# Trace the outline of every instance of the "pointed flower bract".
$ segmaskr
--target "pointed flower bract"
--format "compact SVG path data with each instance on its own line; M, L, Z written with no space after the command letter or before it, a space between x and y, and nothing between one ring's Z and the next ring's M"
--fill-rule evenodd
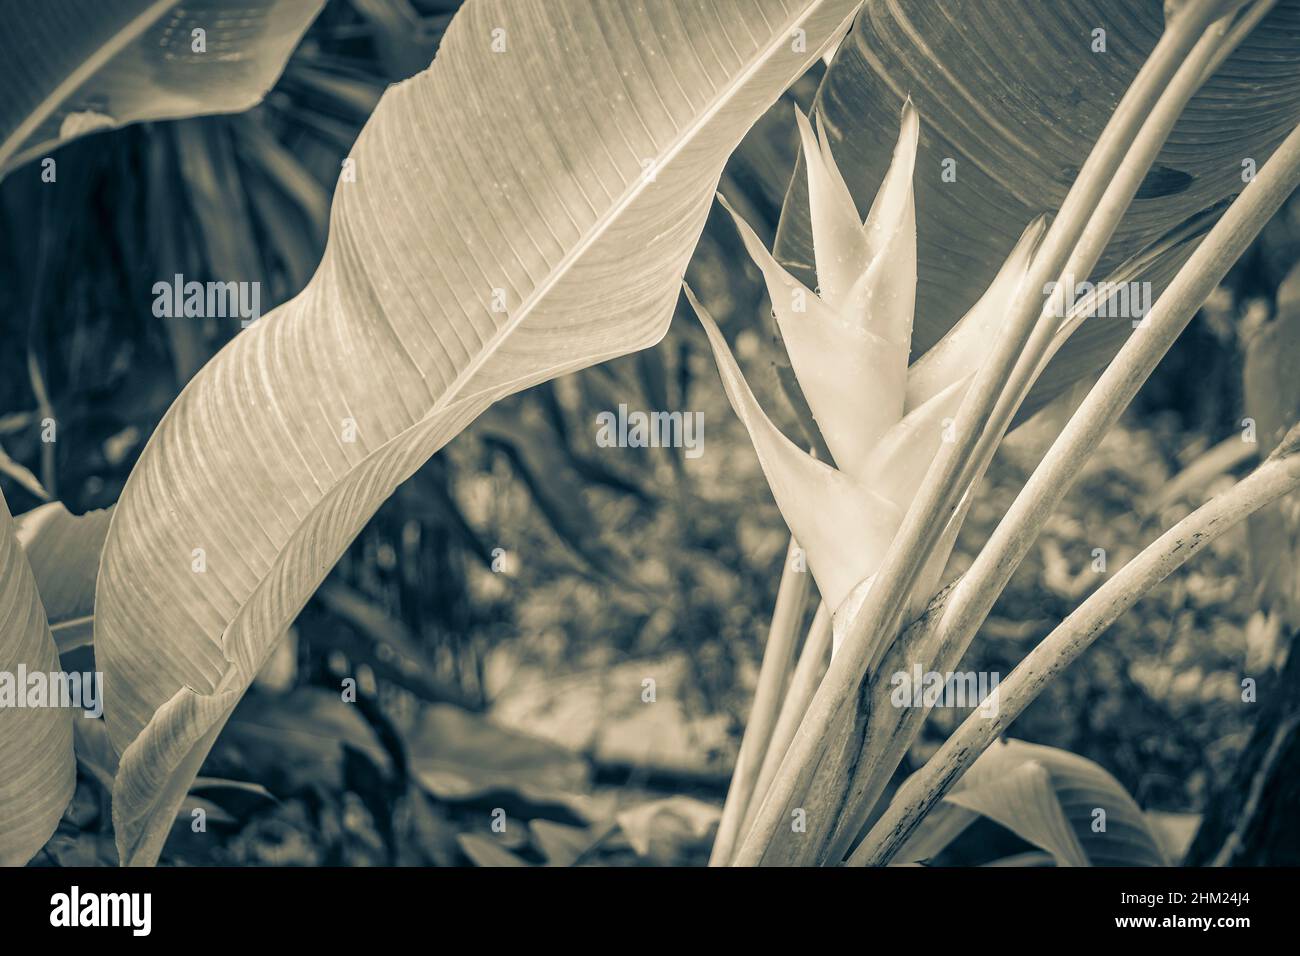
M746 222L719 196L734 219L747 250L762 273L792 367L835 462L835 467L817 460L787 439L760 409L719 329L688 288L686 293L708 335L729 400L749 432L773 494L794 537L802 544L824 601L836 611L836 632L842 629L841 611L859 606L942 440L1020 285L1045 228L1041 218L1030 225L983 296L939 343L908 369L916 280L916 241L913 178L920 120L909 99L903 107L898 141L889 170L863 223L833 156L825 127L819 122L817 136L802 113L796 119L805 158L818 287L811 291L779 264ZM919 588L934 588L970 500L965 500L928 561Z

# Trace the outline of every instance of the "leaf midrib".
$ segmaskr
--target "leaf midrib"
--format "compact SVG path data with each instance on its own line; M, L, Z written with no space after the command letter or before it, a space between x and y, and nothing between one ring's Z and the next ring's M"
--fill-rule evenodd
M457 394L543 299L618 218L654 182L639 175L619 199L603 213L596 223L531 292L521 305L491 337L423 415L352 465L342 479L328 487L306 512L313 514L370 461L397 443L404 441L412 432L438 414L447 412L462 404L469 404L490 393L499 393L504 386L498 385L464 396ZM718 114L788 40L793 29L803 23L830 0L809 0L797 13L789 17L772 38L688 126L683 129L663 153L658 165L661 169L671 162ZM212 693L218 693L243 677L238 661L232 658L227 642L229 633L244 617L274 571L301 535L308 521L298 522L252 590L220 632L217 643L228 665L221 678L216 681ZM856 5L821 46L804 54L808 62L852 20L857 10ZM109 533L110 538L119 513L115 509ZM193 693L208 697L207 692L189 687ZM187 384L181 396L194 385L196 379ZM148 445L159 435L156 430ZM169 409L164 423L174 410ZM140 739L138 733L131 745Z
M99 47L55 87L29 114L0 145L0 179L4 176L6 166L17 150L44 121L64 102L119 53L136 40L161 17L177 4L180 0L156 0L153 4L136 16L107 42Z
M516 310L457 375L426 414L437 413L457 397L459 392L497 351L501 344L528 316L531 312L568 273L570 269L647 189L655 184L653 179L640 175L598 219L591 229L575 244L533 289ZM810 0L798 13L790 17L769 43L750 62L676 138L655 163L656 168L663 169L700 133L788 40L792 30L805 21L829 0ZM462 398L470 399L497 388L488 388ZM809 63L816 59L824 44L808 56ZM856 14L856 10L846 16L846 23ZM833 32L827 39L827 43L835 37Z

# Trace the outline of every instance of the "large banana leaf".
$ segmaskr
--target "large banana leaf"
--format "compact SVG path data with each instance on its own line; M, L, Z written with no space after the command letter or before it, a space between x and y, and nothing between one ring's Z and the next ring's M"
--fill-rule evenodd
M126 862L154 861L178 802L231 709L284 629L362 526L394 488L497 398L539 382L652 344L663 336L727 156L755 120L847 24L857 0L723 0L705 5L623 1L477 0L461 8L429 70L387 92L351 152L356 177L337 186L328 248L316 276L299 296L238 336L189 383L153 436L121 495L105 547L96 602L96 652L105 675L109 730L122 759L113 803L119 849ZM356 422L356 441L345 441L348 420Z
M82 134L141 121L240 111L254 106L273 85L293 49L325 0L196 0L74 0L42 0L38 3L4 3L5 26L0 38L0 175ZM197 49L195 29L202 29L202 50Z
M27 674L49 675L59 670L59 658L30 565L16 537L14 521L0 493L0 682L7 686L0 685L0 866L23 865L36 854L53 832L72 795L75 783L72 710L49 706L20 706L16 695L27 695Z
M843 174L862 211L867 209L890 161L890 136L903 99L909 94L923 118L915 180L919 281L913 337L914 359L941 337L980 295L1032 217L1057 210L1092 144L1162 31L1162 0L898 0L868 0L822 81L816 106ZM1098 278L1190 217L1241 191L1247 158L1258 168L1300 119L1300 0L1281 0L1190 102L1098 267ZM1107 362L1132 330L1130 318L1088 319L1059 353L1024 407L1031 411ZM774 248L779 260L806 281L814 275L806 179L801 158L792 178ZM1145 274L1157 294L1192 248L1184 243ZM944 181L945 159L954 162L955 181ZM1094 52L1098 29L1105 31L1105 52Z

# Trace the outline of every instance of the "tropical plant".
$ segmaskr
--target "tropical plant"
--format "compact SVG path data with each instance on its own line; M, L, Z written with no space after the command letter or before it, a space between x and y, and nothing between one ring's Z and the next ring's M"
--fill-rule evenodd
M715 348L727 393L750 431L774 494L827 602L839 650L813 693L796 668L784 707L794 710L784 736L771 736L773 701L756 700L757 734L747 735L714 855L714 863L791 864L881 863L889 861L923 816L1040 688L1044 668L1055 673L1125 609L1224 528L1227 515L1244 516L1296 488L1295 430L1250 478L1170 530L1091 597L1035 650L995 693L995 717L973 714L863 835L868 818L932 703L890 707L891 674L952 671L1075 470L1249 241L1296 186L1300 129L1291 132L1260 179L1252 182L1184 265L1072 417L966 575L917 616L916 596L931 593L935 563L941 564L995 447L1062 341L1100 302L1075 302L1062 291L1080 275L1090 275L1187 102L1269 7L1190 3L1171 8L1163 36L1111 117L1037 249L1019 246L975 308L903 373L911 331L916 271L911 180L916 138L912 105L905 106L900 144L869 214L862 223L824 131L819 142L800 118L817 296L784 270L753 240L747 244L763 271L795 374L840 470L815 461L777 433L757 407L707 312L696 305ZM760 684L760 692L780 687L790 662L790 635L774 629L767 648L777 677ZM853 377L856 338L870 342L874 362ZM986 308L1003 321L995 340L978 316ZM824 653L816 622L804 653ZM787 632L800 617L778 609L774 617ZM843 441L847 421L855 422L856 448Z
M114 822L124 863L155 861L177 808L217 734L272 647L352 537L399 483L497 398L557 375L652 344L662 336L724 161L756 117L844 30L855 5L848 0L758 4L760 29L742 41L721 34L742 15L695 11L661 40L663 72L644 77L643 96L621 100L597 122L565 105L599 95L619 80L616 52L658 36L663 25L646 10L628 18L620 4L594 5L576 19L546 3L474 3L452 22L435 67L385 95L344 165L325 259L305 292L236 339L195 377L155 432L115 510L97 584L95 648L111 707L108 729L121 759L114 786ZM196 469L189 428L218 428L223 420L238 427L208 449L217 456ZM518 152L537 115L555 117L545 142L526 141L527 161L500 162ZM428 246L428 221L476 223L464 233L439 232L436 249L387 253ZM281 366L274 383L247 378L267 361ZM239 485L251 460L261 460L258 487ZM464 143L474 155L434 150L435 143ZM539 68L556 75L554 84L536 83ZM170 475L178 466L189 476L181 488ZM600 301L600 321L582 318Z
M156 863L181 805L238 703L346 548L402 483L488 408L531 386L561 439L564 415L547 381L655 345L664 335L720 184L728 157L774 102L854 26L825 74L812 118L793 112L801 153L771 253L750 218L722 200L767 289L791 373L782 378L812 454L785 436L762 409L717 323L686 289L791 535L753 707L711 855L713 864L878 864L929 859L980 814L1009 826L1058 864L1163 862L1167 855L1130 796L1096 763L1000 736L1044 686L1155 584L1232 526L1300 486L1299 434L1280 412L1281 444L1246 478L1166 531L1065 618L923 766L886 801L882 796L932 707L891 704L893 674L953 671L1052 509L1175 338L1300 180L1294 54L1280 55L1262 83L1215 85L1221 72L1274 48L1255 37L1295 35L1298 4L1268 0L1181 0L1140 65L1127 54L1100 72L1119 102L1056 152L1092 148L1079 170L1024 153L994 172L1036 105L998 119L980 104L972 124L939 104L958 95L885 74L910 61L893 46L884 71L863 45L912 14L926 17L934 51L962 18L995 30L1007 11L971 3L939 14L919 3L859 5L858 0L721 0L713 6L470 0L450 22L433 66L383 93L338 173L324 254L313 274L302 250L281 255L304 288L203 362L205 343L177 337L177 376L186 386L153 431L112 512L74 518L53 501L14 521L0 508L0 670L57 671L60 656L92 644L104 681L105 721L75 736L61 710L7 714L0 750L0 862L24 863L42 848L68 804L77 760L111 785L116 850L123 865ZM265 92L320 3L265 0L263 43L240 47L250 65L214 99L193 104L196 73L159 51L203 32L201 11L165 2L110 7L61 59L27 67L4 110L0 169L10 172L68 138L112 125L247 108ZM940 589L948 556L1007 429L1106 365L964 577ZM518 406L503 403L482 422L482 441L505 454L558 530L583 526L581 507L537 478L577 469L635 496L636 482L533 442ZM1157 161L1185 111L1239 109L1254 96L1269 98L1268 123L1239 123L1229 144L1181 170ZM1126 339L1088 319L1109 303L1105 292L1072 298L1075 279L1100 275L1119 285L1145 277L1164 291ZM950 153L991 182L987 206L950 216L921 168ZM681 804L621 815L618 824L640 856L651 856L650 821L669 816L696 838L712 824L698 806ZM194 178L230 183L239 150L225 142L214 163L198 129L180 127L175 147ZM408 636L377 621L359 596L335 584L320 601L378 641L418 657ZM263 173L311 206L320 191L254 128L241 141L262 143ZM407 43L404 8L367 0L356 5L406 63L424 47ZM537 825L531 837L545 859L575 861L603 838ZM982 238L963 270L932 269L945 232ZM1261 168L1229 206L1234 181L1214 165L1246 148ZM0 461L36 498L50 497L53 469ZM1089 828L1092 808L1103 807L1130 850L1116 853ZM516 863L509 851L467 835L460 850L481 863ZM315 78L316 87L369 110L371 88ZM609 550L590 542L574 550L623 584ZM978 50L937 73L976 83ZM812 583L821 602L796 656ZM876 146L897 115L900 136L890 157ZM1077 0L1078 16L1114 9L1109 0ZM82 7L49 3L51 24ZM643 386L666 388L651 357ZM1034 185L1011 202L1009 179ZM879 186L864 218L857 201Z

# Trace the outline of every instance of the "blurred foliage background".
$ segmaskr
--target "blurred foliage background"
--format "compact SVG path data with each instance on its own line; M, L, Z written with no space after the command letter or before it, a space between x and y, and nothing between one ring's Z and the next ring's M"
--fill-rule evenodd
M725 401L700 329L685 311L657 347L539 387L496 405L398 491L363 532L302 615L223 735L178 822L165 862L247 864L702 863L751 697L788 536L742 428ZM191 375L235 333L239 320L155 319L151 285L172 277L261 282L263 311L301 290L320 259L339 165L386 85L428 65L457 0L331 0L263 104L249 113L143 125L91 136L58 151L58 184L41 184L37 166L15 172L0 189L0 310L11 347L0 351L0 484L15 515L56 496L76 512L111 506L155 425ZM1187 839L1214 791L1228 782L1255 717L1239 691L1244 675L1266 679L1283 657L1287 631L1248 567L1240 528L1140 602L1015 725L1015 735L1094 758ZM1251 338L1277 323L1276 289L1300 257L1300 202L1293 197L1190 328L1075 487L994 611L965 666L1004 674L1105 576L1091 569L1099 547L1111 571L1249 464L1240 454L1204 477L1174 478L1243 427L1243 361ZM687 277L720 321L765 404L792 437L801 429L779 386L779 357L759 278L723 215L711 217ZM790 104L809 106L819 77L814 69L756 126L729 165L720 189L770 242L797 150ZM1070 409L1058 402L1012 436L970 517L947 578L961 570L1004 511ZM688 460L679 449L597 448L594 415L619 407L703 411L705 455ZM105 863L114 859L104 787L86 765L75 802L38 864ZM909 761L912 769L966 713L939 710ZM356 705L342 702L343 679L357 680ZM43 419L57 421L57 442L40 441ZM504 837L491 829L497 809L510 821ZM207 831L193 832L194 809L206 812ZM1006 832L975 837L1010 845ZM981 857L959 846L954 861Z

